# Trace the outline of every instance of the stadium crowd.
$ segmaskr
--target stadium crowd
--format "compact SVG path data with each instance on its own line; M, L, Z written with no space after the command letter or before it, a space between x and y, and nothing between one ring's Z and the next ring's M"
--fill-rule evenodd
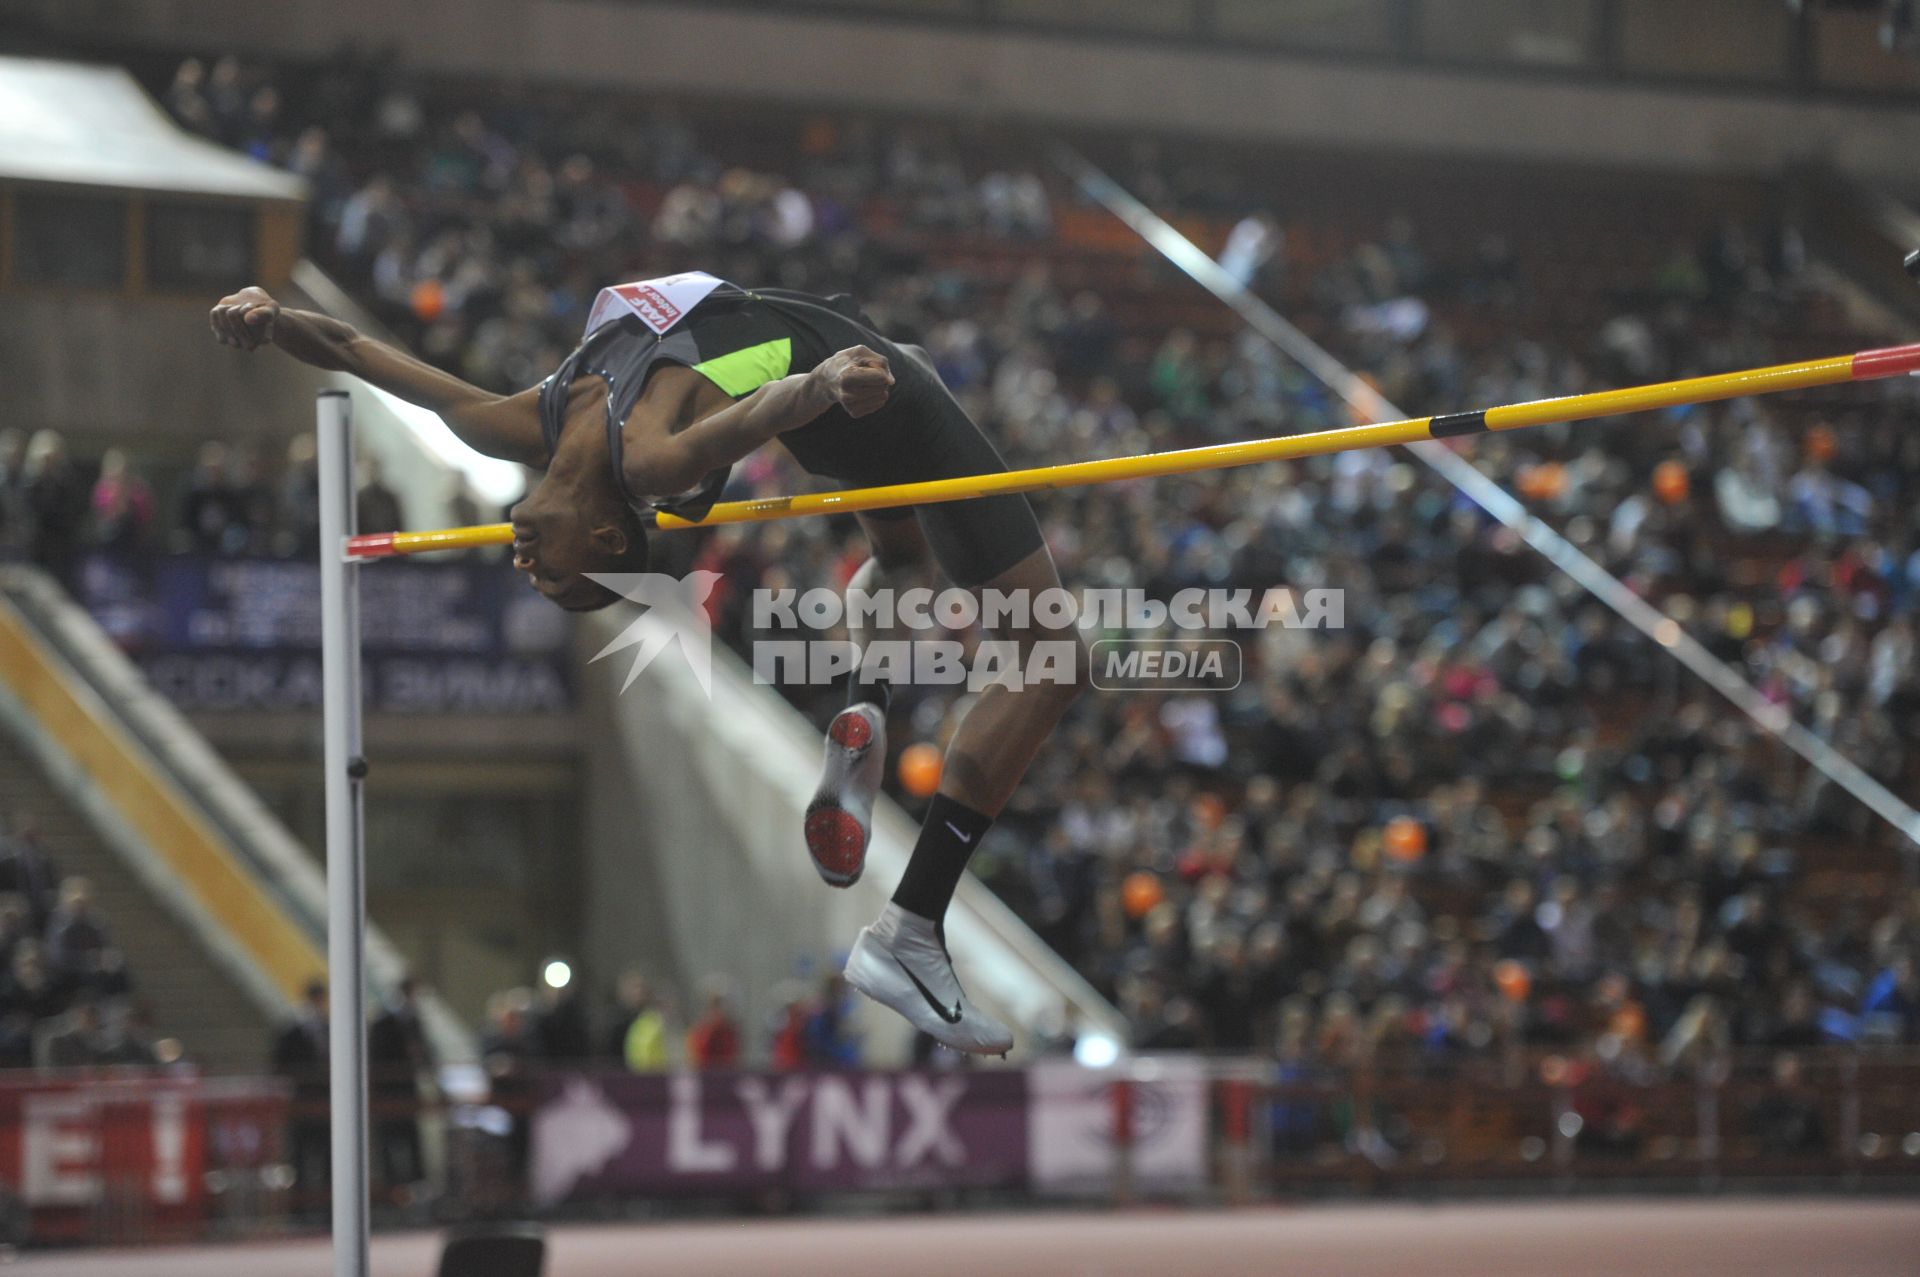
M1885 833L1865 812L1445 482L1399 452L1373 451L1155 483L1051 494L1036 505L1069 586L1137 587L1162 600L1183 587L1343 589L1343 629L1259 631L1236 689L1084 697L976 858L976 871L1129 1015L1137 1047L1269 1053L1302 1070L1355 1065L1385 1055L1427 1068L1523 1046L1555 1047L1623 1072L1679 1067L1731 1047L1920 1041L1920 898ZM1079 204L1012 146L961 141L934 127L814 116L777 131L611 97L419 82L377 62L272 69L184 64L165 95L181 122L311 179L319 253L363 302L428 358L490 388L531 385L568 350L600 285L697 266L742 282L855 293L887 332L921 343L1012 465L1036 464L1346 424L1347 409L1262 342L1226 327L1142 325L1129 295L1189 315L1194 296L1140 255L1114 254L1092 272L1058 228ZM1475 464L1814 732L1898 791L1920 743L1913 616L1920 583L1920 444L1905 426L1915 399L1905 386L1819 398L1729 402L1643 420L1480 439L1467 452ZM1684 227L1666 259L1585 295L1496 232L1447 239L1397 217L1308 256L1281 193L1142 152L1119 175L1157 203L1203 217L1234 250L1233 268L1404 404L1477 407L1817 353L1781 344L1838 305L1790 226L1735 219ZM752 641L743 598L754 585L843 583L864 553L851 525L815 520L676 540L663 553L725 574L714 619L731 642ZM939 737L953 698L925 687L895 697L895 745ZM496 1040L516 1043L573 1020L521 993L495 1008ZM650 1059L644 986L624 985L618 1057ZM736 467L738 495L788 491L796 476L772 455ZM1598 329L1569 335L1531 320L1580 303L1606 310ZM1820 887L1824 859L1869 866L1867 895ZM794 692L823 721L833 697Z
M95 903L93 886L85 877L64 876L44 848L31 819L15 816L0 835L0 1069L92 1067L173 1064L182 1057L179 1042L154 1036L111 928Z

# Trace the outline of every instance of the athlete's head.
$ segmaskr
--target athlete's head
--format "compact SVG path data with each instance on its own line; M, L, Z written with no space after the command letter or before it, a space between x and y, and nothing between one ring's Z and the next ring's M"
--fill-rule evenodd
M543 482L509 512L514 534L514 567L525 573L536 590L568 611L591 611L607 606L621 597L614 591L588 578L587 573L638 573L647 571L649 559L645 526L627 503L611 490L591 493L565 489L549 481Z

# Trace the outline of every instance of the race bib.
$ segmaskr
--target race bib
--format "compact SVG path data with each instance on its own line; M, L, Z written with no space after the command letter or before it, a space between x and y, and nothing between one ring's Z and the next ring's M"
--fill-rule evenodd
M688 272L655 279L623 284L602 289L591 308L584 336L589 338L602 327L629 314L637 317L657 334L664 334L712 292L727 282L704 272Z

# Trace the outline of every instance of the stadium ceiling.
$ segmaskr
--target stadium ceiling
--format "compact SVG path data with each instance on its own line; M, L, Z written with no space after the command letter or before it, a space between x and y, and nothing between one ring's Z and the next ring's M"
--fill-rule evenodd
M0 181L34 182L262 200L302 201L308 193L304 181L181 132L123 69L60 61L0 56Z

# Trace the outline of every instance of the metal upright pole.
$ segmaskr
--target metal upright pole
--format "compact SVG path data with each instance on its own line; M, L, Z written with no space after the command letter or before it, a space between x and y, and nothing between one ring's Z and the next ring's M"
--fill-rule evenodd
M335 1277L369 1277L368 1104L365 956L363 781L360 633L356 565L345 557L345 545L355 526L354 455L350 399L344 390L323 390L318 397L317 429L320 493L320 543L328 923L332 1233Z

